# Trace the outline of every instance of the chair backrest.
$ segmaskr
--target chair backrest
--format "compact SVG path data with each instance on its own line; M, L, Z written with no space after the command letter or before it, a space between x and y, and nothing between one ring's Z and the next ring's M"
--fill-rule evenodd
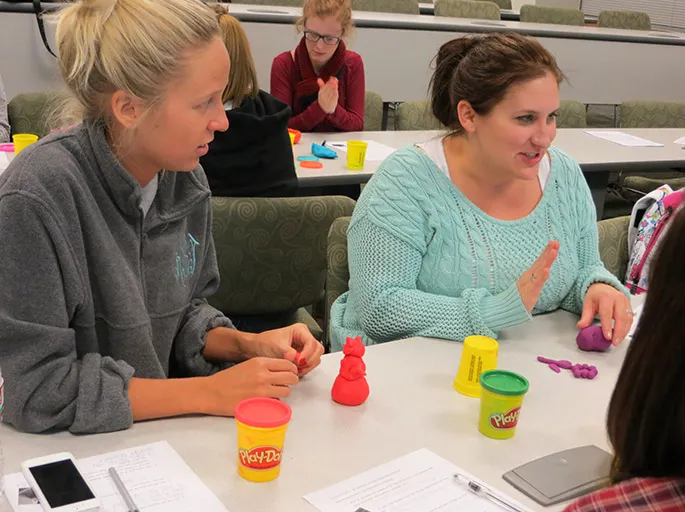
M219 290L210 298L210 303L227 314L246 315L283 312L319 302L323 299L326 275L327 243L330 226L337 217L351 216L355 203L351 198L339 196L272 198L213 198L213 232L221 280Z
M365 95L364 118L364 131L378 131L382 130L383 105L383 101L380 95L374 92L366 91Z
M475 1L469 0L435 0L434 10L435 16L442 16L464 18L492 20L501 20L501 15L500 8L495 2L479 0Z
M651 30L651 20L648 14L644 12L620 10L608 10L599 12L597 27L624 29L641 30L646 31Z
M329 339L328 335L330 323L330 310L333 303L337 298L348 290L349 282L349 275L347 245L347 232L351 217L340 217L332 222L328 236L327 257L327 273L325 289L325 344L329 347Z
M352 0L351 6L353 10L380 12L408 14L419 14L419 4L418 0Z
M273 6L296 7L302 7L303 3L303 0L241 0L241 3L245 4L260 5Z
M430 130L443 129L444 127L431 111L429 102L424 100L402 102L397 109L396 116L396 126L397 130Z
M520 10L520 21L525 22L542 23L579 26L584 26L584 14L581 10L573 9L552 7L533 5L523 5Z
M585 105L579 101L571 100L561 100L560 105L559 114L557 120L557 128L583 128L587 127L586 112Z
M59 98L59 93L53 92L41 92L37 93L21 93L12 98L8 105L8 117L12 133L31 133L42 137L48 134L50 130L49 121L55 107L55 101Z
M599 249L600 257L606 268L610 272L622 282L624 281L629 260L628 239L628 233L630 222L630 216L625 216L599 221L597 224L599 240Z
M499 9L504 9L511 10L512 8L512 1L510 0L476 0L479 1L489 1L493 2L498 5Z
M625 101L620 106L620 126L624 128L685 128L685 103L681 102L645 101Z

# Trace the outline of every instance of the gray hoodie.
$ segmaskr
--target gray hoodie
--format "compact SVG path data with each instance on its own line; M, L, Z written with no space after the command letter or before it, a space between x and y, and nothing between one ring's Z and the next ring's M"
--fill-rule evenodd
M109 147L102 127L89 121L69 131L48 136L20 153L0 177L0 363L5 382L5 421L24 431L39 432L54 428L67 428L74 433L102 432L128 428L133 420L127 390L130 377L153 378L208 375L220 369L202 357L206 331L218 326L232 327L231 321L205 301L218 287L219 276L211 231L211 209L209 189L203 171L159 173L158 191L146 217L139 208L142 188L120 165Z

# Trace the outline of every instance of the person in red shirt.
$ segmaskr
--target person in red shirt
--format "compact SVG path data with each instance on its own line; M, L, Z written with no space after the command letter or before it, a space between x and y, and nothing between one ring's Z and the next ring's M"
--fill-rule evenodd
M649 277L649 290L639 324L629 347L610 402L607 418L607 430L614 453L611 478L614 485L586 496L566 508L564 512L673 512L685 510L685 386L682 379L685 374L685 344L682 337L685 332L685 303L682 298L685 287L685 209L681 209L674 218L660 246Z
M273 60L271 72L271 94L291 107L292 115L288 127L305 132L361 131L363 127L365 91L364 63L358 54L346 49L344 38L352 30L352 14L350 0L304 0L303 17L297 22L298 30L303 30L303 36L295 50L283 52Z

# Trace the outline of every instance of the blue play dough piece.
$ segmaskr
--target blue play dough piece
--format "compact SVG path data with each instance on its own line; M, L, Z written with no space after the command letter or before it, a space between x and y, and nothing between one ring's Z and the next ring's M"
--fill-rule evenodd
M338 154L333 150L331 149L316 143L312 143L311 150L312 154L318 157L322 158L333 159L338 158Z
M315 156L309 155L303 155L305 156L301 156L297 157L297 160L300 161L311 161L318 162L319 160L319 158Z

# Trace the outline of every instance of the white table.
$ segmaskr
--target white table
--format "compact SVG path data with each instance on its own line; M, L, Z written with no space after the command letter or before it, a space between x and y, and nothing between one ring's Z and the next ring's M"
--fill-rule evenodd
M589 27L577 27L508 21L496 21L356 11L354 15L356 28L349 41L351 49L360 53L365 63L367 90L379 93L385 102L424 99L432 71L431 64L441 44L464 34L490 32L516 32L534 36L555 55L560 66L570 79L561 89L563 99L574 99L586 103L617 104L625 100L640 99L680 101L684 99L681 84L685 83L685 67L679 64L685 60L685 34L653 31L647 32ZM44 48L37 30L35 16L29 13L0 12L0 68L9 99L20 92L50 90L59 87L61 82L54 59ZM240 19L250 41L260 84L263 89L269 90L271 63L276 54L295 48L299 39L293 24L302 11L298 8L230 4L231 13ZM28 10L31 6L0 1L0 10ZM49 41L53 42L54 28L50 24L46 27Z
M664 144L664 147L625 147L585 133L585 129L558 129L554 145L574 158L580 164L593 195L599 218L603 210L605 192L608 182L610 172L623 171L648 171L685 167L685 150L673 141L685 134L685 129L665 128L663 129L621 129L620 131ZM351 171L346 168L346 152L340 152L339 158L334 160L320 159L324 165L322 169L314 170L297 167L297 173L300 187L335 185L361 183L368 181L380 164L380 161L366 161L364 171ZM311 142L334 141L344 141L352 139L373 140L398 149L413 143L425 141L442 133L438 131L390 131L372 132L363 132L314 134L304 134L299 144L295 146L295 156L310 154Z
M477 429L479 401L458 394L451 388L462 350L462 343L423 339L405 340L368 348L365 358L371 392L368 402L355 409L333 404L329 393L339 367L340 353L324 356L321 367L295 387L287 402L293 407L293 417L288 433L281 477L270 484L252 484L236 475L236 433L234 419L190 417L139 423L127 431L91 436L73 436L64 432L48 435L24 435L7 426L0 426L7 472L19 471L22 460L59 451L71 451L78 458L166 439L231 512L294 512L314 510L301 496L425 446L535 510L560 511L564 506L541 508L501 479L503 473L532 459L572 447L593 444L609 451L604 425L607 407L626 349L626 343L605 353L582 353L575 345L577 316L560 310L501 333L499 367L519 372L530 380L530 390L525 399L516 437L500 442L482 436ZM568 372L557 374L535 360L538 355L596 365L600 375L593 381L576 379Z

